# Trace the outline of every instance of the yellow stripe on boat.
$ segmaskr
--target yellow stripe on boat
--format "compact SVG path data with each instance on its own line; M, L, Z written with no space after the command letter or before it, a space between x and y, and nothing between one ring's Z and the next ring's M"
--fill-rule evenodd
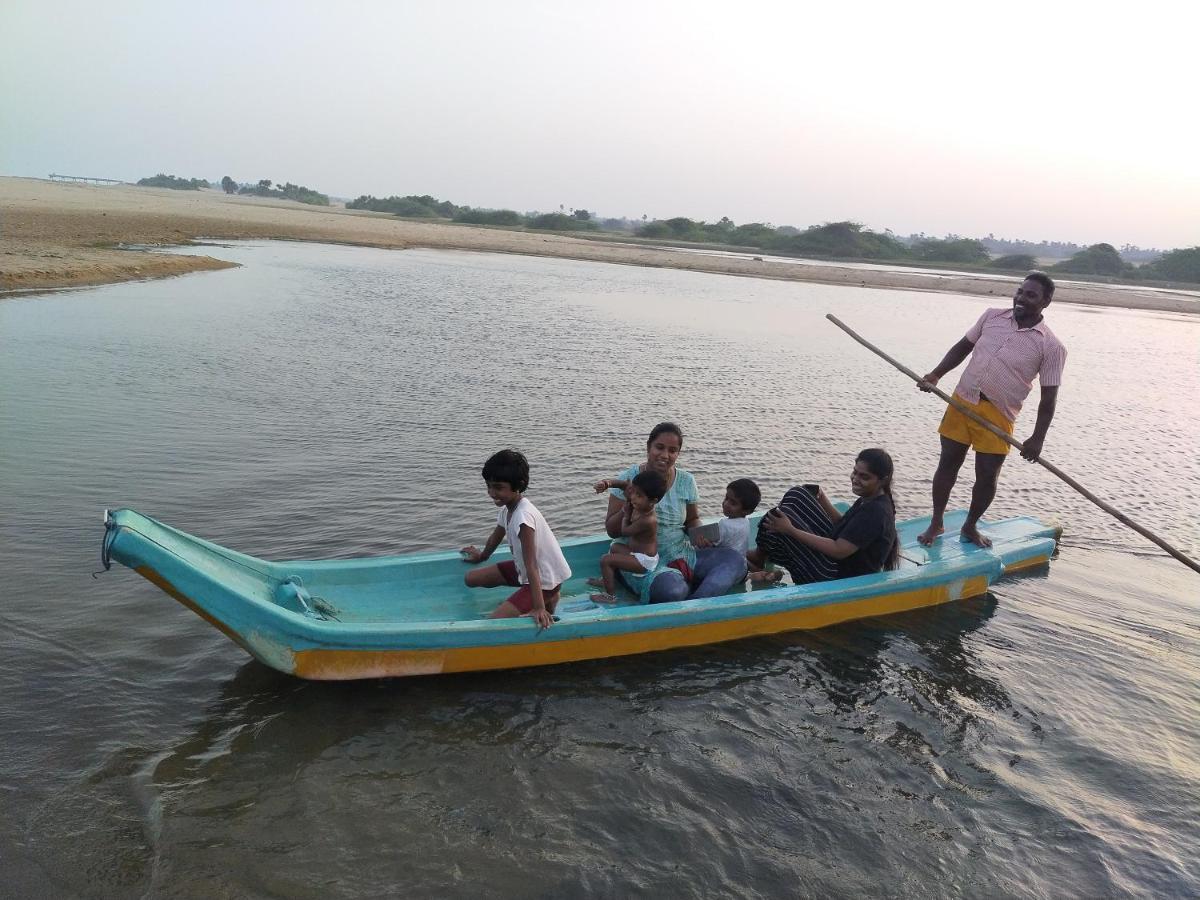
M254 655L252 650L242 638L240 634L212 615L200 605L194 602L176 588L160 574L148 566L138 566L133 570L215 627L248 652Z
M1005 568L1005 574L1020 571L1043 565L1048 564L1050 560L1050 554L1045 554L1009 564Z
M308 679L335 680L432 674L528 667L644 653L680 647L694 646L797 630L810 630L860 618L888 615L981 595L988 590L988 578L980 576L951 584L747 618L605 636L558 641L548 640L523 645L451 648L426 650L369 651L316 649L296 651L294 674Z

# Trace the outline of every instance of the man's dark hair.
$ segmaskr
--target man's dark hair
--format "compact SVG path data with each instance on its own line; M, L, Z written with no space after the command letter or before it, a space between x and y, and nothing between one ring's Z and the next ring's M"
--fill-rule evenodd
M506 482L517 492L523 492L528 488L529 474L529 465L525 456L517 450L507 449L498 452L491 456L485 463L482 470L483 479L488 482Z
M631 484L637 487L651 500L656 503L661 500L667 490L667 484L664 477L654 471L641 471L633 477Z
M1055 284L1051 277L1044 272L1039 270L1033 270L1026 275L1024 280L1032 280L1042 286L1043 290L1044 299L1048 301L1052 299L1055 289Z
M750 479L740 478L729 483L727 489L732 492L741 507L748 513L752 512L761 501L761 492L757 484Z

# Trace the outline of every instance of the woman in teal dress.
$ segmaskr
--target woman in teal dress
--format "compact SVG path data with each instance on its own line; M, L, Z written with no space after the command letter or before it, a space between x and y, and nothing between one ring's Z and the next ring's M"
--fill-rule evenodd
M627 482L640 471L651 470L663 476L668 485L667 492L657 505L659 566L639 580L636 591L643 602L655 603L722 595L731 592L746 576L746 559L732 548L712 547L695 548L688 537L688 529L700 524L697 486L692 474L676 465L683 443L682 431L675 423L663 422L653 428L647 441L647 457L645 462L630 466L614 479ZM598 490L608 489L610 493L606 518L606 530L610 537L620 538L624 503L624 492L605 481L597 483Z

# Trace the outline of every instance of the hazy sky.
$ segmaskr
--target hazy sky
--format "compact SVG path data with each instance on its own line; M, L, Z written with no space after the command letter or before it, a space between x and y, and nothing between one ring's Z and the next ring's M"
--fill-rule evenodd
M584 207L608 216L720 218L802 226L850 218L879 229L1171 247L1200 245L1200 128L1197 56L1200 3L1145 1L1111 10L1097 3L1007 2L986 8L972 3L639 2L230 2L63 3L52 0L0 0L0 174L42 176L52 172L134 180L159 172L189 177L290 180L337 196L427 193L462 204L522 210Z

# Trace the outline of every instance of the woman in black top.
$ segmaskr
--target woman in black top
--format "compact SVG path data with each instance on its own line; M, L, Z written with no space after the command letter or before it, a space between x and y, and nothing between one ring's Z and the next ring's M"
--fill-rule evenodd
M840 513L816 485L790 488L777 507L768 511L760 523L756 548L746 554L752 568L760 569L770 562L786 567L796 585L856 576L896 568L899 552L891 485L894 467L890 455L882 449L870 448L858 454L851 477L851 489L858 498L846 513ZM781 572L751 572L752 580L769 582L781 578Z

